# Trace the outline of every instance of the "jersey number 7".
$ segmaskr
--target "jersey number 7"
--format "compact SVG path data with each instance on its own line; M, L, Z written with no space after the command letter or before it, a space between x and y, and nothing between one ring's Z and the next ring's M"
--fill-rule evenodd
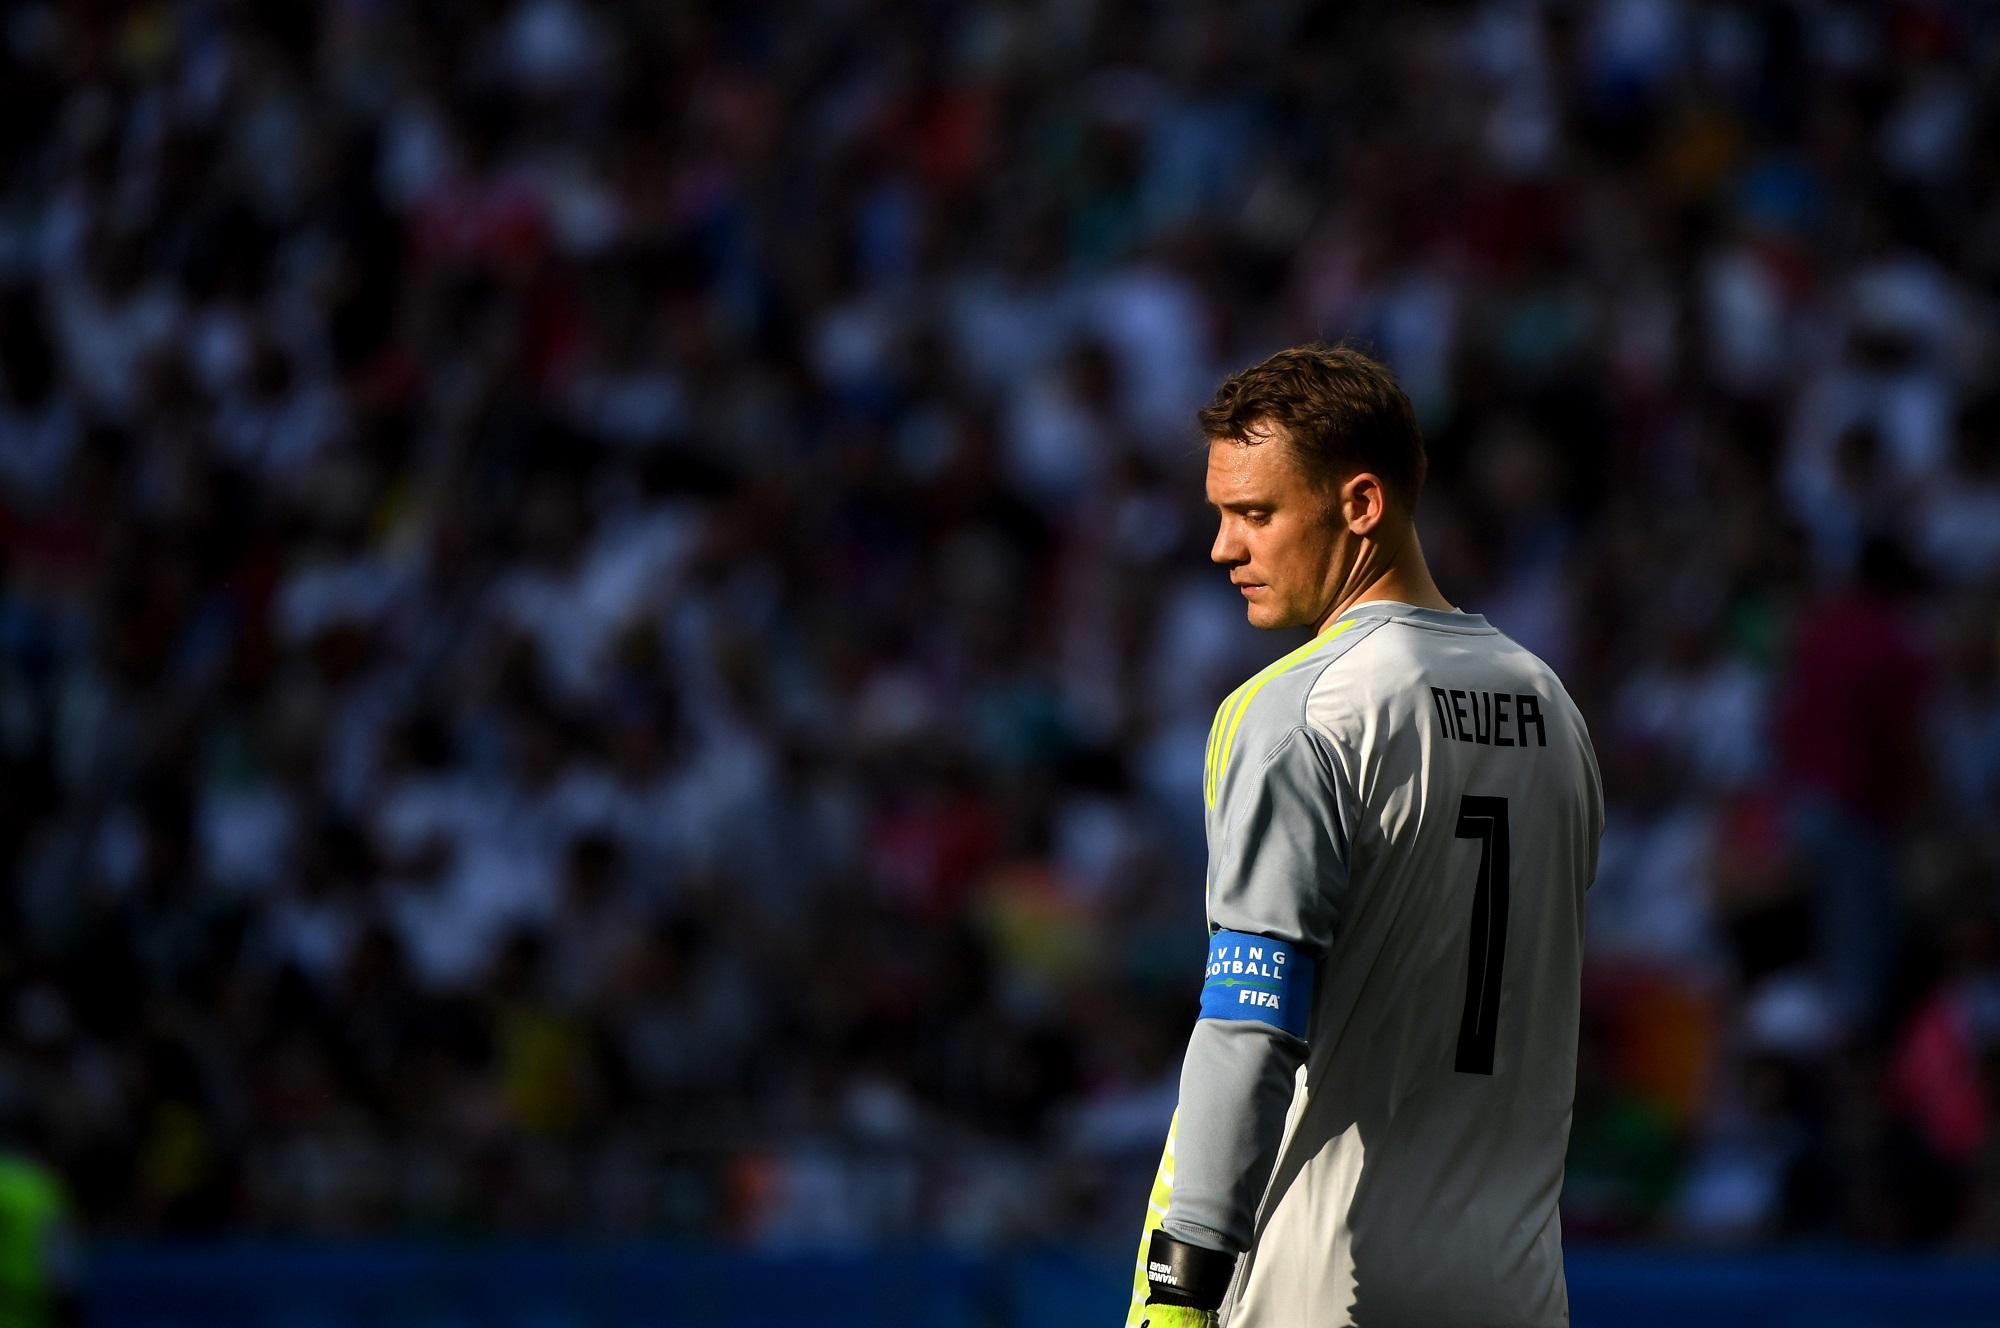
M1467 795L1461 801L1455 836L1481 840L1480 862L1473 897L1466 993L1457 1046L1455 1068L1456 1072L1492 1075L1509 903L1509 847L1507 798Z

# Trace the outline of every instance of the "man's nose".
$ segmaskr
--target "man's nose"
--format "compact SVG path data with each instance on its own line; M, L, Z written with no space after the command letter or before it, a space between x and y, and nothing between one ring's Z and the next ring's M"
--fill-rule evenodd
M1219 523L1217 533L1211 548L1210 557L1213 562L1225 565L1233 565L1247 560L1247 554L1231 522L1225 520Z

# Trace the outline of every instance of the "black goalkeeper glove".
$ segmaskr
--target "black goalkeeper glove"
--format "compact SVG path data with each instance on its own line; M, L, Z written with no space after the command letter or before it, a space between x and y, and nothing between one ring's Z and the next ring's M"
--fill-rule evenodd
M1217 1328L1219 1319L1217 1311L1235 1271L1236 1256L1182 1241L1157 1228L1151 1235L1147 1258L1149 1288L1142 1328Z

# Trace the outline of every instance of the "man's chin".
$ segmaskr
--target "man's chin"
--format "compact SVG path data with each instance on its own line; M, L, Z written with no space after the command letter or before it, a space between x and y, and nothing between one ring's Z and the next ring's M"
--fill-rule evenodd
M1246 619L1252 627L1265 630L1277 630L1299 625L1280 608L1275 606L1252 603L1246 606Z

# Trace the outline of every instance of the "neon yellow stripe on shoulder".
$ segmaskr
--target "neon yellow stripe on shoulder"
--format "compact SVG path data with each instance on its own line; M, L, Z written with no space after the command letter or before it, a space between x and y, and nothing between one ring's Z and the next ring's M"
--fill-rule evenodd
M1218 707L1212 723L1204 764L1203 793L1207 803L1212 806L1217 772L1216 759L1221 747L1221 738L1227 723L1227 717L1234 703L1249 684L1245 682L1229 693Z
M1345 619L1331 629L1265 668L1226 701L1223 708L1230 712L1219 743L1214 743L1215 750L1206 787L1207 806L1213 806L1222 775L1227 767L1237 730L1251 703L1264 686L1355 625L1355 619Z

